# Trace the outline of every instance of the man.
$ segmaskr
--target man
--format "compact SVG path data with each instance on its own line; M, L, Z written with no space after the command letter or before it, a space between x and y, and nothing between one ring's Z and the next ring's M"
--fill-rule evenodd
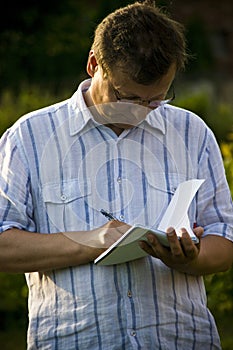
M0 271L25 273L29 290L29 314L28 349L119 349L170 349L220 349L220 343L214 320L206 306L206 298L202 275L227 270L232 265L233 214L230 194L225 177L220 152L212 133L197 115L169 105L175 72L184 67L186 56L182 27L159 11L150 1L130 5L116 11L103 20L97 28L87 64L87 71L91 78L83 82L71 99L29 114L20 119L2 138L0 148L1 175L0 180ZM93 263L94 259L122 235L132 224L139 223L151 227L157 227L178 185L187 179L205 179L189 209L189 220L201 242L195 246L185 229L181 229L181 240L172 227L168 227L167 234L170 248L163 247L153 235L148 234L148 242L138 243L149 255L126 263L100 267ZM101 208L113 213L117 220L107 220L100 212Z

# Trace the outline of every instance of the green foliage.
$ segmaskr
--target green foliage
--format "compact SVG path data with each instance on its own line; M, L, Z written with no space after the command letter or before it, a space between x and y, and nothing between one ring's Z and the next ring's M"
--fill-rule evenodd
M222 348L225 350L232 350L233 346L232 335L232 325L233 317L232 319L233 311L233 268L227 272L211 275L205 277L205 282L207 294L208 302L208 306L212 312L215 318L220 336L222 343Z
M25 86L20 89L18 93L12 90L8 89L4 91L0 97L0 135L8 128L21 116L36 109L44 107L50 104L55 103L67 97L65 91L60 91L58 95L54 94L48 90L36 86L30 87Z
M1 283L0 296L0 311L3 312L17 312L18 310L22 310L25 306L25 301L27 297L27 289L25 285L25 281L24 276L20 274L14 275L10 275L5 273L1 273L0 276Z
M223 155L225 171L226 173L227 180L231 190L232 197L233 199L233 143L231 142L222 142L220 146L222 155ZM228 138L232 138L232 133L230 133Z
M6 350L10 350L14 349L23 350L26 348L26 340L27 318L27 298L28 292L24 277L25 276L19 274L15 275L3 273L0 273L0 283L1 287L0 292L0 345L2 349Z
M233 129L233 105L229 103L224 103L220 100L215 98L215 94L212 90L210 86L203 85L199 84L201 85L193 87L184 85L182 88L178 89L178 95L174 103L179 106L192 111L202 118L213 131L219 143L224 142L228 142L231 140Z
M74 76L77 77L85 71L85 63L90 43L90 32L92 28L92 22L98 7L93 6L84 12L83 7L85 3L73 0L61 1L48 1L42 0L38 2L27 2L15 3L14 10L17 9L17 16L12 23L12 10L2 11L4 17L1 25L0 38L0 88L4 89L10 87L17 89L19 81L23 83L31 82L36 83L44 81L59 85L62 77L71 82Z
M0 14L0 89L4 91L5 89L10 87L17 90L19 85L30 82L34 84L43 83L48 84L52 83L55 86L75 84L73 82L84 76L87 57L92 41L94 30L98 22L108 13L120 6L124 6L130 2L125 0L111 1L102 0L97 2L93 0L82 1L70 0L65 1L61 0L53 1L55 0L45 1L47 0L21 2L13 0L10 5L6 4Z
M209 307L213 309L216 314L232 315L233 309L233 285L232 270L227 271L229 272L210 275L205 277L206 287Z
M208 33L203 20L196 14L192 16L189 22L186 27L187 31L187 38L189 51L191 52L191 57L190 62L188 66L188 73L193 75L198 72L198 74L211 70L213 67L213 60L211 48Z

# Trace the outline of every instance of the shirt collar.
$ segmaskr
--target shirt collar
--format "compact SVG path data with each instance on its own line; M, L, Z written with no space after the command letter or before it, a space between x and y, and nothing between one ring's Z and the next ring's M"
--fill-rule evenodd
M82 82L79 86L77 90L70 99L68 105L70 119L69 117L70 133L72 135L74 135L81 131L87 124L90 121L95 122L90 111L85 102L84 97L83 95L85 91L87 91L90 86L91 82L91 79L87 79Z
M87 106L84 99L83 94L89 88L91 83L91 79L87 79L82 82L79 86L77 90L70 99L68 103L69 113L70 119L69 117L70 133L72 135L74 135L81 131L89 122L91 122L96 125L99 125L93 118L89 108ZM164 108L163 106L150 112L142 123L146 125L147 124L151 127L160 130L165 135L165 127L164 118L161 114Z
M164 111L164 106L163 106L156 108L157 109L151 111L147 116L144 122L145 123L146 123L151 127L160 130L164 135L165 133L165 125L164 116L162 115Z

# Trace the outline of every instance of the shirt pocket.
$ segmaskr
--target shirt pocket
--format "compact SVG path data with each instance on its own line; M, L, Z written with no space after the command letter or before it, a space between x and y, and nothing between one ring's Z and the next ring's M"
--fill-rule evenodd
M91 181L87 179L81 182L77 179L73 179L57 183L51 183L43 184L42 189L42 195L45 206L50 228L50 232L87 230L92 224L92 219L91 186Z
M170 173L166 175L163 173L156 173L147 175L148 193L147 197L147 202L148 224L152 226L157 227L159 224L176 190L180 183L187 180L185 175L174 173Z

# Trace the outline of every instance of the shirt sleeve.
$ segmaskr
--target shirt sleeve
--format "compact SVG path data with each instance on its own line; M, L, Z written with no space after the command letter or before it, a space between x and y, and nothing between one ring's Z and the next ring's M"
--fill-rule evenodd
M27 165L26 158L20 148L19 142L17 142L17 133L9 130L2 137L0 141L0 233L11 228L17 228L30 231L35 231L35 224L33 220L33 214L32 199L30 189L30 174Z
M221 236L233 241L233 209L231 193L227 182L221 152L214 135L210 129L207 129L206 137L201 146L202 151L200 155L198 177L206 180L199 190L197 200L197 224L204 227L204 236L211 234Z

